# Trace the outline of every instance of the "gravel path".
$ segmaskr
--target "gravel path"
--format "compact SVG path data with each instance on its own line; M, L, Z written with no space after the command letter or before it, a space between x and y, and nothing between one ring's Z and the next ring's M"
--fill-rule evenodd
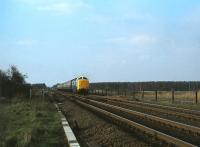
M93 147L134 147L149 146L149 145L145 143L136 136L132 136L123 130L99 117L76 104L72 102L67 100L63 104L62 108L68 121L69 121L70 125L75 133L80 144L84 147L88 146Z

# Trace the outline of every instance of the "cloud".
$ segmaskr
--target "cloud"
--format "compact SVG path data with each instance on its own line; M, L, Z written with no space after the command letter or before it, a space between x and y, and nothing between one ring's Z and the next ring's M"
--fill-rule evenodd
M37 40L29 39L24 39L20 40L18 40L14 43L17 45L24 46L31 46L36 44L39 42Z
M129 42L139 46L142 45L148 45L156 43L157 39L153 36L148 35L144 34L139 34L141 35L132 36L134 37L129 38Z
M86 4L82 2L72 3L63 2L61 3L55 3L47 5L38 6L37 8L38 10L47 11L59 13L68 14L79 10L85 7L87 7L87 5Z
M108 39L107 38L107 42L116 43L131 45L142 46L150 45L154 44L159 40L155 37L147 34L136 34L138 35L134 35L126 37L119 37Z
M67 0L17 0L21 3L32 7L38 10L39 11L44 11L56 13L63 14L68 14L79 11L80 10L84 8L88 8L89 6L89 5L80 0L73 1Z
M98 24L103 25L110 23L112 23L114 20L114 18L109 16L105 16L100 14L97 14L94 12L88 16L84 17L83 20L90 23L94 23Z
M182 19L182 23L187 22L185 23L194 24L198 24L199 26L200 22L200 19L199 21L200 15L200 5L198 5L191 10L192 11L187 12L183 18Z

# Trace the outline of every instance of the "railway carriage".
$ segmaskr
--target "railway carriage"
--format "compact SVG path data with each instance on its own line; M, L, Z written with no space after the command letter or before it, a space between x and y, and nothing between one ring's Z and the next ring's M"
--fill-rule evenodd
M88 93L89 87L89 81L85 76L82 76L75 78L71 80L57 85L57 89L60 90L71 92L76 93L84 93L84 94Z

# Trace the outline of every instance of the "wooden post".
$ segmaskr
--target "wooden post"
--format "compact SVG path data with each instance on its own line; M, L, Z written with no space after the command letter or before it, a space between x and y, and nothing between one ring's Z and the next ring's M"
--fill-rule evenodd
M155 98L156 102L157 100L158 96L157 98L158 94L157 96L157 89L155 92Z
M118 96L120 94L119 90L119 86L118 89Z
M198 91L196 89L195 94L195 102L197 105L198 101Z
M174 89L172 89L172 103L174 103Z
M1 80L0 83L0 98L2 95L2 91Z
M107 88L106 90L106 97L107 95Z
M32 97L32 89L30 88L29 98L31 99Z
M144 98L144 89L142 92L142 98Z
M42 89L42 96L44 100L45 95L45 91L46 90Z

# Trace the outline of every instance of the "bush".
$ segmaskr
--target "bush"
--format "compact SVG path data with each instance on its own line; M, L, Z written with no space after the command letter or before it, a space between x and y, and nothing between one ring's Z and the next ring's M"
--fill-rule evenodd
M17 94L22 94L27 96L29 92L30 86L30 84L27 84L25 81L26 76L19 72L19 71L16 66L11 66L10 69L7 70L7 72L0 70L0 97L12 97Z

